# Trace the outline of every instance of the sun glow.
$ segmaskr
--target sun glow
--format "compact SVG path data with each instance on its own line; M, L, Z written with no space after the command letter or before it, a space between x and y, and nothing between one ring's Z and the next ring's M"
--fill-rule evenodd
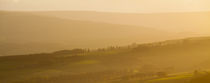
M0 0L0 5L1 5L0 9L7 10L73 10L100 11L122 12L133 12L144 13L163 12L179 12L198 11L209 11L210 9L210 5L209 7L210 0L148 0L150 1L146 0ZM14 5L10 6L8 6L12 4Z
M14 3L19 3L19 0L13 0Z

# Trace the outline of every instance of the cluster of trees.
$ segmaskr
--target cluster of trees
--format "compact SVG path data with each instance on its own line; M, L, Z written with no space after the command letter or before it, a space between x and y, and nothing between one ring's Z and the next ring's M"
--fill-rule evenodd
M79 54L89 52L91 51L88 49L73 49L71 50L63 50L54 52L53 54L60 54L58 55L62 54L60 55L71 54Z
M194 73L194 75L191 81L189 82L192 83L210 83L210 73L206 71L201 71L195 70Z

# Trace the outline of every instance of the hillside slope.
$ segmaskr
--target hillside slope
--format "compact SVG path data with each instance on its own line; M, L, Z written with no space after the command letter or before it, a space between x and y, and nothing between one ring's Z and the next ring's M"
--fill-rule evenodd
M112 24L96 22L80 21L66 19L62 19L48 16L44 16L34 15L30 13L24 12L7 12L4 11L0 12L0 41L4 43L25 44L25 43L32 44L36 44L36 45L48 43L53 43L56 45L63 44L64 47L60 47L64 49L77 48L94 48L110 46L115 45L127 45L134 42L142 43L145 42L151 42L175 38L172 33L168 33L163 31L150 28L141 27L125 25L116 24ZM25 52L24 49L22 53L16 53L21 54ZM46 52L44 51L40 50L40 52ZM20 47L24 47L24 45L22 46L18 46ZM17 54L15 53L15 52L11 54ZM5 50L9 50L9 47L8 49ZM60 48L56 49L59 50Z
M87 21L100 22L118 24L130 25L139 26L152 27L157 29L161 29L169 32L173 32L182 33L182 35L202 35L210 35L209 33L210 29L210 12L187 12L175 13L177 12L171 13L151 13L147 14L129 13L117 13L101 12L81 11L51 11L47 12L33 12L33 14L39 15L43 15L61 18L65 18L76 20L83 20Z
M139 81L153 78L154 72L160 72L160 71L169 73L186 72L193 71L199 68L208 69L210 65L203 67L200 64L209 59L210 37L203 37L201 38L192 38L177 40L173 40L161 42L145 44L137 45L122 47L115 47L107 48L91 51L83 49L79 49L58 51L53 53L43 54L24 55L14 56L8 56L0 57L0 81L8 83L18 82L23 83L38 83L47 83L51 82L56 83L67 83L71 82L78 83L84 82L89 83L113 83L113 81L125 80L130 79L139 79Z

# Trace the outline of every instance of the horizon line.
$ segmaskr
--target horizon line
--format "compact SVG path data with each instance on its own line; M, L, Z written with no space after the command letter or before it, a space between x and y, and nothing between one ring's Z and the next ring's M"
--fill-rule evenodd
M206 12L210 12L210 10L204 10L196 11L198 10L194 11L175 11L161 12L132 12L120 11L122 12L118 11L103 11L89 10L8 10L0 9L0 11L11 12L90 12L105 13L117 13L132 14L157 14L161 13L159 14L164 13L193 13Z

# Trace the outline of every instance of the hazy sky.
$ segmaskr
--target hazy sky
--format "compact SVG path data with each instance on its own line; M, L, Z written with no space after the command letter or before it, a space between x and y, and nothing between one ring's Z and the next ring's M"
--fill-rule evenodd
M102 11L121 12L171 12L190 11L210 11L210 0L0 0L0 9L3 10L81 10Z

